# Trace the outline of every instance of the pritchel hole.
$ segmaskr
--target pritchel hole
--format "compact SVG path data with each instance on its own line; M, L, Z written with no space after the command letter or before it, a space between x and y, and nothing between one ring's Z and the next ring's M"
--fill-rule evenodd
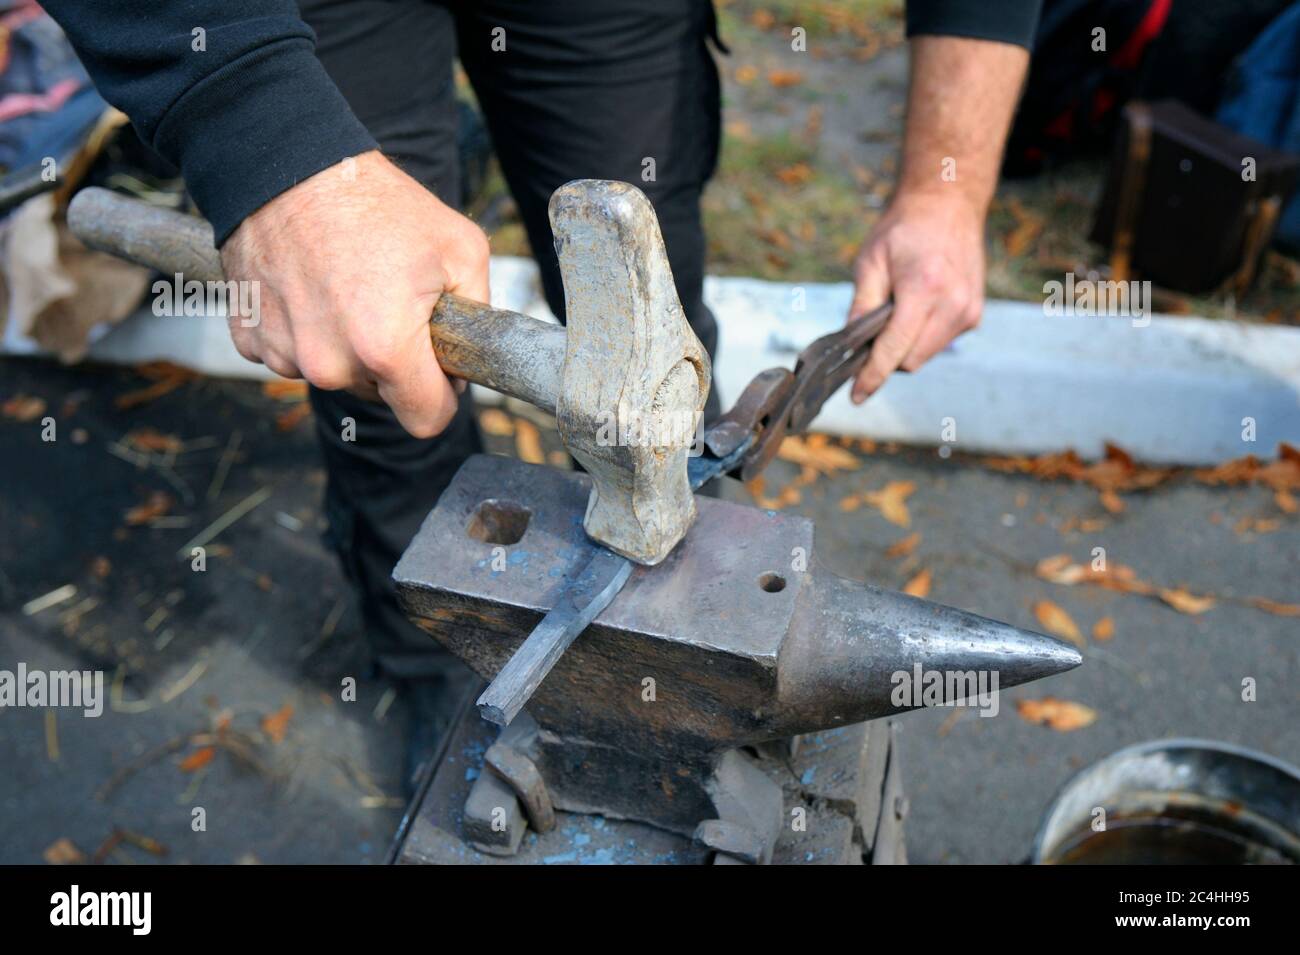
M786 585L786 579L777 573L765 573L759 577L759 585L762 590L769 593L777 593L782 591Z
M472 516L467 527L467 534L472 538L492 545L510 545L519 541L526 532L531 515L527 508L510 501L490 499L481 503Z

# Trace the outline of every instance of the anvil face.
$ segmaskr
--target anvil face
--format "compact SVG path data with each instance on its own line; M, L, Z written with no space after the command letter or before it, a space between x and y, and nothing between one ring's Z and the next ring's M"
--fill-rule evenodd
M775 700L778 661L812 575L790 569L810 564L814 532L809 520L701 498L697 522L660 566L636 568L624 590L563 656L527 706L542 725L582 733L586 738L627 745L651 737L673 736L673 750L692 738L692 747L716 748L753 719L753 713ZM475 456L460 470L398 564L394 576L409 614L486 679L491 679L595 552L582 527L589 486L587 477L499 457ZM500 514L515 514L505 532Z

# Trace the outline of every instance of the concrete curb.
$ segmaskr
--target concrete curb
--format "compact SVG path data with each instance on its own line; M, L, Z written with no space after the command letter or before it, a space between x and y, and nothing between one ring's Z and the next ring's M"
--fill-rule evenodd
M1040 305L993 300L987 304L981 326L913 375L897 375L863 407L852 407L845 389L828 403L815 425L820 430L920 445L948 444L965 451L1036 453L1073 448L1086 457L1098 456L1108 440L1150 463L1206 464L1254 452L1268 458L1280 440L1300 445L1300 329L1188 318L1151 317L1146 325L1125 317L1048 317ZM795 285L742 278L709 277L704 293L719 322L721 343L715 377L725 406L759 370L776 365L790 366L803 345L840 325L852 295L848 283ZM265 368L245 362L233 349L223 319L161 318L145 311L101 336L89 350L92 360L128 364L157 359L176 361L217 376L268 378ZM535 265L529 259L502 257L493 259L493 301L500 306L551 319L541 295ZM9 353L32 352L32 345L9 333L4 344ZM1244 439L1247 418L1254 422L1254 442ZM492 402L494 393L479 389L480 397Z

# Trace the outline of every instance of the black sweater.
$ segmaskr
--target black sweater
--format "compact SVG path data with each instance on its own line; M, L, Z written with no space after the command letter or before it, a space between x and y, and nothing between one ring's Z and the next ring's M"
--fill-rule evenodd
M144 142L178 166L198 207L212 222L219 245L251 213L298 182L346 158L377 147L315 57L313 33L301 19L292 0L45 0L42 5L61 24L104 98L127 114ZM1042 0L910 0L907 5L908 35L933 34L975 37L1029 46Z

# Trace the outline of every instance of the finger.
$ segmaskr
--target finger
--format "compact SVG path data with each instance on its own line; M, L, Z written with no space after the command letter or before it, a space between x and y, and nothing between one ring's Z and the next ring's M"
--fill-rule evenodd
M928 299L905 287L896 290L893 314L873 345L870 357L858 375L852 390L852 400L859 404L881 387L890 374L898 368L920 335L927 320L930 304Z
M272 352L266 352L261 357L262 363L269 369L281 377L288 379L301 379L303 375L293 361L279 354Z
M378 393L408 432L417 437L428 438L442 431L454 415L457 405L457 398L451 383L438 365L426 325L414 329L400 354L404 359L390 370L381 368L376 380Z
M887 263L882 252L873 250L861 259L855 270L855 287L847 318L853 320L882 305L888 300L891 285Z
M915 371L944 349L964 330L963 319L966 309L966 301L947 298L937 300L919 335L900 364L901 369L910 372Z

